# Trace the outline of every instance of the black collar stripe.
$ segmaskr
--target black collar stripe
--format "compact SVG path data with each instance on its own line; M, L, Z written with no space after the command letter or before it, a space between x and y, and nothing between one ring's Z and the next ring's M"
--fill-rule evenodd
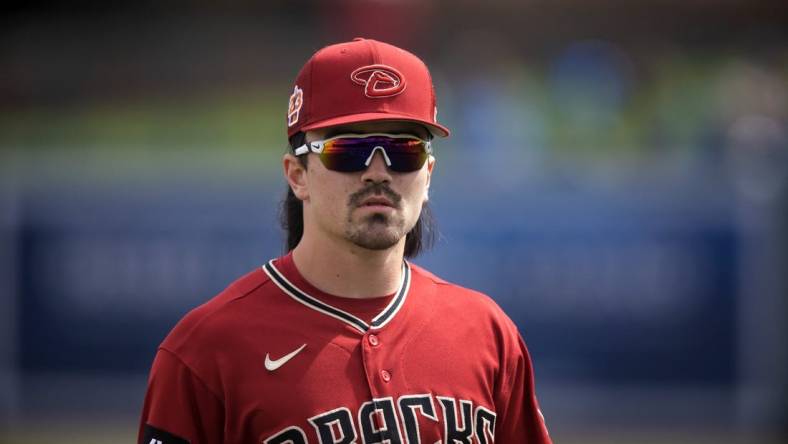
M371 328L376 329L382 328L384 326L394 317L404 304L403 303L409 289L410 283L410 268L406 261L403 263L402 280L400 284L400 288L398 292L387 307L377 316L371 321Z
M395 296L386 308L372 320L371 326L354 315L325 303L301 290L289 281L273 264L273 259L263 266L264 270L279 288L286 294L298 302L310 308L344 322L350 325L363 333L367 332L370 328L379 329L386 325L398 312L404 304L410 285L410 267L407 261L403 261L403 271L400 286Z
M365 322L351 314L324 303L308 295L300 290L287 280L275 267L272 260L264 266L265 271L272 279L285 293L304 305L317 311L347 323L363 333L367 331L369 327Z

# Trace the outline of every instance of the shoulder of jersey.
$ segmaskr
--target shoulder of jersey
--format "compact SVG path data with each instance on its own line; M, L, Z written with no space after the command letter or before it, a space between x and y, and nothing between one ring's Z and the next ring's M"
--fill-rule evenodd
M177 349L179 345L196 335L202 338L225 330L221 328L225 323L232 323L237 321L237 314L244 311L247 302L258 304L263 301L257 299L252 302L248 296L253 295L257 296L260 290L272 284L269 277L261 268L257 268L236 280L221 292L203 304L193 309L180 320L164 341L162 346L171 350Z
M411 267L414 277L425 279L434 283L437 289L434 296L440 300L435 303L440 303L443 311L453 308L466 311L470 310L474 310L480 313L487 313L495 317L502 317L508 320L508 318L493 299L489 296L481 292L471 289L449 282L418 266L411 263Z
M457 285L440 278L418 266L411 264L413 272L413 283L418 286L418 282L431 281L435 287L436 291L427 291L422 294L434 300L427 301L435 306L440 315L435 322L450 322L452 326L463 325L474 329L481 334L491 335L502 340L505 347L513 349L517 347L519 334L519 330L516 325L491 297L481 292Z

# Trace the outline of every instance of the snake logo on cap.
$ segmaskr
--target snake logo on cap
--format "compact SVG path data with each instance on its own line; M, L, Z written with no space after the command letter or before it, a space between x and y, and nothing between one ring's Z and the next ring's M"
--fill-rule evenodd
M351 79L354 83L364 86L364 92L366 97L371 98L382 98L395 96L401 93L405 90L406 84L404 76L398 71L392 67L380 64L362 66L351 73Z

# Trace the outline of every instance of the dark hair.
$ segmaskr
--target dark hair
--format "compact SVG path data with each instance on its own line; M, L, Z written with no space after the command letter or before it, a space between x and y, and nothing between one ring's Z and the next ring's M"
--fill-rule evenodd
M282 202L280 212L280 225L286 233L286 251L291 251L297 246L303 235L304 225L303 220L303 202L294 195L292 189L288 186L285 198ZM433 246L436 239L437 231L429 206L425 203L422 207L420 215L413 229L406 234L404 254L405 258L413 258L417 256L423 251L427 250ZM303 145L305 140L304 133L300 132L290 138L290 151L292 152L294 148ZM306 169L308 164L306 156L298 156L299 160Z

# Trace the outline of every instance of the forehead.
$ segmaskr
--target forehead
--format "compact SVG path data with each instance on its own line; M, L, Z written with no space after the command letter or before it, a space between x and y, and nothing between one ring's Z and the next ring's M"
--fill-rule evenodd
M308 131L307 135L309 139L318 138L325 138L340 134L346 134L351 133L355 134L374 133L383 132L381 133L410 134L415 135L421 138L429 138L429 133L424 126L414 122L390 120L392 121L383 121L356 123L343 125L339 125L325 128Z

